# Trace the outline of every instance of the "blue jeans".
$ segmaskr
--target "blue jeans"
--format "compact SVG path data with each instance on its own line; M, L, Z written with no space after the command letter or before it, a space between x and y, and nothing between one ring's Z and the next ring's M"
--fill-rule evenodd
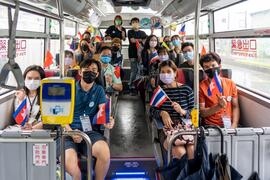
M130 58L130 63L131 71L130 76L129 87L130 89L134 89L135 87L133 81L137 79L136 78L139 74L139 63L137 59L138 58Z

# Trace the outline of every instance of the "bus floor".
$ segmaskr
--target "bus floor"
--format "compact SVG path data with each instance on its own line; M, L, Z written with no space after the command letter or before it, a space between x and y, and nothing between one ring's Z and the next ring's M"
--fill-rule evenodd
M152 145L150 133L148 127L148 118L145 112L144 106L139 96L120 95L118 101L115 118L115 125L110 134L111 165L106 179L155 179L155 175L156 163L154 158Z

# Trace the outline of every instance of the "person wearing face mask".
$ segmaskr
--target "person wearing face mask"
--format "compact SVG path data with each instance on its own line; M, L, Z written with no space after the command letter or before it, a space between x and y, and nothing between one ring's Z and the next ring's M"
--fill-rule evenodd
M170 50L169 55L170 59L174 61L178 68L184 61L184 58L182 53L181 50L181 44L180 37L177 35L175 35L171 37L171 41L170 44L172 45L168 46L171 48L171 52Z
M41 129L43 126L41 121L40 104L39 94L40 92L40 83L41 79L45 78L45 73L42 67L36 65L32 65L32 66L27 67L23 75L25 81L25 85L24 89L23 89L16 91L15 95L14 106L14 110L16 111L23 101L26 99L26 109L27 122L22 127L17 125L8 127L8 129L12 128L33 129Z
M126 30L123 26L122 28L123 21L121 16L120 15L116 15L118 16L115 16L114 21L114 25L110 26L105 32L105 34L110 36L112 38L110 39L117 38L118 38L124 41L125 41L126 37Z
M95 173L95 180L103 180L106 176L110 163L110 150L108 145L101 129L101 125L93 124L92 120L99 110L101 108L105 105L106 101L106 96L104 90L102 86L98 84L98 78L101 72L101 66L99 62L93 59L87 59L80 64L80 68L79 72L81 79L76 82L75 101L73 122L69 125L65 125L65 131L70 131L75 130L84 131L90 139L92 144L92 155L96 158ZM73 136L65 138L65 144L66 164L65 162L66 171L71 175L74 180L81 180L81 172L78 163L77 153L79 152L85 155L87 148L85 143L81 137L77 135L73 135ZM114 120L111 116L108 124L104 124L105 128L113 128L114 124ZM60 144L57 140L57 156L61 155L60 154Z
M123 90L123 87L121 79L120 72L117 72L117 68L116 70L115 67L110 64L112 59L112 52L110 47L106 46L101 48L100 59L100 60L102 67L101 78L103 87L106 89L106 92L110 93L114 91L119 91L119 92Z
M158 57L158 53L157 51L159 47L159 44L157 36L153 35L151 35L147 37L144 48L142 52L142 62L144 69L144 75L151 75L151 72L155 71L158 63L159 63L159 60L155 61L151 60L154 55L152 54L156 54Z
M91 33L87 31L85 31L82 35L83 40L84 38L89 44L91 41Z
M239 120L240 115L237 90L235 83L231 79L225 78L220 76L221 69L221 58L217 53L213 52L209 52L200 58L200 64L208 77L209 78L204 80L200 83L199 88L200 114L202 118L202 125L216 125L221 127L230 128L237 128ZM218 92L216 85L212 80L216 72L218 75L218 80L222 88L222 92Z
M184 58L186 61L180 65L180 68L192 68L193 70L194 66L194 47L193 43L189 42L184 42L186 43L183 43L181 48L183 53Z
M131 94L131 95L135 95L135 87L133 81L135 80L139 73L139 66L137 46L142 42L143 37L147 36L145 35L147 34L143 31L139 30L139 19L135 17L136 18L132 18L130 23L132 27L132 29L128 31L128 35L129 43L128 51L130 63L131 71L129 83L129 87Z
M153 106L150 107L150 114L153 118L157 119L161 119L164 125L164 132L161 136L161 142L166 150L168 149L168 142L166 138L166 132L173 130L176 128L182 128L188 125L185 119L189 119L190 113L194 106L194 95L192 90L189 86L181 84L176 81L176 77L177 67L172 60L160 62L159 69L160 83L159 83L161 87L169 98L158 108ZM175 158L181 159L181 157L187 153L188 158L191 159L193 158L193 144L188 142L184 142L180 144L175 144L172 151Z
M121 68L122 64L123 56L121 52L121 40L118 38L114 38L112 41L112 49L111 47L112 53L112 59L111 63L114 67L116 66L120 66Z
M90 42L89 44L87 39L82 39L80 42L78 51L77 52L75 55L75 58L78 65L84 60L89 59L91 59L93 56L95 52L96 51L94 45L93 47L91 43Z

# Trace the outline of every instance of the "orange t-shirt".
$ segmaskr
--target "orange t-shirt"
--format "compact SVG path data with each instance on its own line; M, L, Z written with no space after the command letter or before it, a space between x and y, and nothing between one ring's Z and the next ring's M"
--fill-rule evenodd
M214 125L223 126L222 117L225 116L230 117L232 121L232 100L233 98L237 98L237 89L235 83L230 79L220 77L223 90L223 94L222 94L217 91L212 91L212 96L208 96L208 88L210 83L208 79L203 80L200 84L199 87L199 102L201 103L205 103L205 107L208 108L218 104L218 99L217 95L220 96L224 96L227 101L227 105L226 109L222 109L214 114L203 119L203 124L208 125Z

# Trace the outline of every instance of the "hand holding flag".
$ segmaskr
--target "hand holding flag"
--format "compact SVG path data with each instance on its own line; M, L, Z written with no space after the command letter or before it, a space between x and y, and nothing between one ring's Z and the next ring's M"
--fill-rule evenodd
M150 57L150 61L149 64L151 64L159 60L159 57L157 51L156 51L152 52L152 53Z
M18 107L13 114L13 118L14 118L17 124L24 126L27 121L28 121L27 108L27 99L25 98Z
M110 105L110 100L109 97L106 101L106 103L105 103L100 106L98 111L96 115L94 116L93 121L92 123L95 124L106 124L110 122L110 109L111 103Z
M217 91L222 94L223 93L223 89L221 85L221 83L218 76L217 70L216 69L213 77L214 78L212 78L209 86L207 92L208 92L208 96L212 96L213 92L217 94Z
M162 104L168 100L172 102L170 99L160 86L158 86L154 92L150 101L150 105L158 108L161 106L162 106Z

